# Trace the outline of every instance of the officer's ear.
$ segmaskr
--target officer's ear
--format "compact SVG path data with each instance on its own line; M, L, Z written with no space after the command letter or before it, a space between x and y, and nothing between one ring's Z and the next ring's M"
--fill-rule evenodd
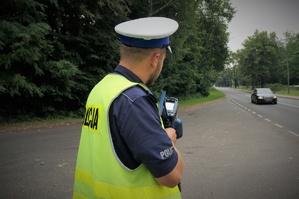
M161 53L156 52L152 54L151 57L150 62L151 60L151 67L152 65L155 69L156 68L159 62L161 55Z

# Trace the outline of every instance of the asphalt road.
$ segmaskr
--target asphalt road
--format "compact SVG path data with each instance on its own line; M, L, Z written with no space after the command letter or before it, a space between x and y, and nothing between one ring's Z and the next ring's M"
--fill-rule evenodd
M227 98L211 104L180 110L178 114L184 125L184 136L177 141L177 145L184 159L185 167L182 182L182 195L184 199L214 198L233 199L269 198L274 199L299 199L299 137L274 124L245 109L235 102L231 100L232 96L228 96ZM0 140L0 198L7 199L32 199L57 198L64 199L71 198L76 157L80 134L80 124L71 124L49 128L34 129L13 133L0 133Z
M246 92L244 91L227 88L216 88L226 94L230 101L236 104L245 110L254 114L258 115L259 118L271 123L280 128L282 128L286 131L299 137L299 97L283 97L278 95L278 102L276 105L272 104L258 104L258 105L251 103L251 93Z
M70 199L72 196L72 192L75 164L80 134L80 124L67 124L67 125L37 129L33 129L14 133L0 133L0 199Z

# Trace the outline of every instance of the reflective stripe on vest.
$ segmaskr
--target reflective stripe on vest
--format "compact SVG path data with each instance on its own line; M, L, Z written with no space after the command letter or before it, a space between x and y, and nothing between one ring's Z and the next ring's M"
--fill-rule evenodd
M158 184L152 175L142 163L136 170L130 170L123 166L116 156L113 148L113 144L109 130L109 108L114 99L127 89L138 84L138 83L131 82L121 75L115 74L109 74L93 88L89 96L86 105L86 111L83 124L77 160L73 199L99 198L122 199L152 199L167 198L174 199L181 198L178 187L170 188ZM139 84L146 90L149 90L145 85Z

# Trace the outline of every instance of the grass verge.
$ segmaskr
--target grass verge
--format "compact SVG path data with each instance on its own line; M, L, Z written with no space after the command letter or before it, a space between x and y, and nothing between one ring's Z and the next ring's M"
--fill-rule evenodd
M57 126L69 124L73 124L82 122L82 118L55 118L51 119L41 119L32 121L16 122L6 124L2 123L0 125L0 133L9 132L13 132L20 131L28 129L47 128L51 128L55 126ZM196 106L208 103L213 102L222 98L226 96L221 92L213 88L211 88L210 93L211 94L207 97L196 96L185 99L179 100L179 107L184 109L185 108L193 107Z
M82 118L55 118L51 119L41 119L32 121L14 122L5 124L1 123L0 126L0 133L4 133L5 132L7 133L12 132L21 131L29 129L46 128L51 128L57 126L65 125L69 124L73 124L82 122Z
M210 95L206 97L195 96L187 99L179 100L179 107L182 108L186 108L190 107L204 104L216 101L217 100L221 99L225 97L225 94L213 88L211 88L210 91Z
M288 91L289 90L284 90L276 91L276 94L286 95L293 96L297 96L298 98L299 94L299 90L292 90L294 89L290 90L289 94Z

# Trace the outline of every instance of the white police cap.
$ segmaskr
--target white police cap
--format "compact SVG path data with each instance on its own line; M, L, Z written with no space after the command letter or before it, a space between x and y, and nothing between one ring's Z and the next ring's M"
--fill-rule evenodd
M115 31L120 35L120 39L121 43L130 46L145 48L149 48L168 47L171 53L171 50L169 46L170 43L169 36L173 34L178 28L178 23L174 20L168 18L162 17L149 17L145 18L141 18L121 23L115 26Z

